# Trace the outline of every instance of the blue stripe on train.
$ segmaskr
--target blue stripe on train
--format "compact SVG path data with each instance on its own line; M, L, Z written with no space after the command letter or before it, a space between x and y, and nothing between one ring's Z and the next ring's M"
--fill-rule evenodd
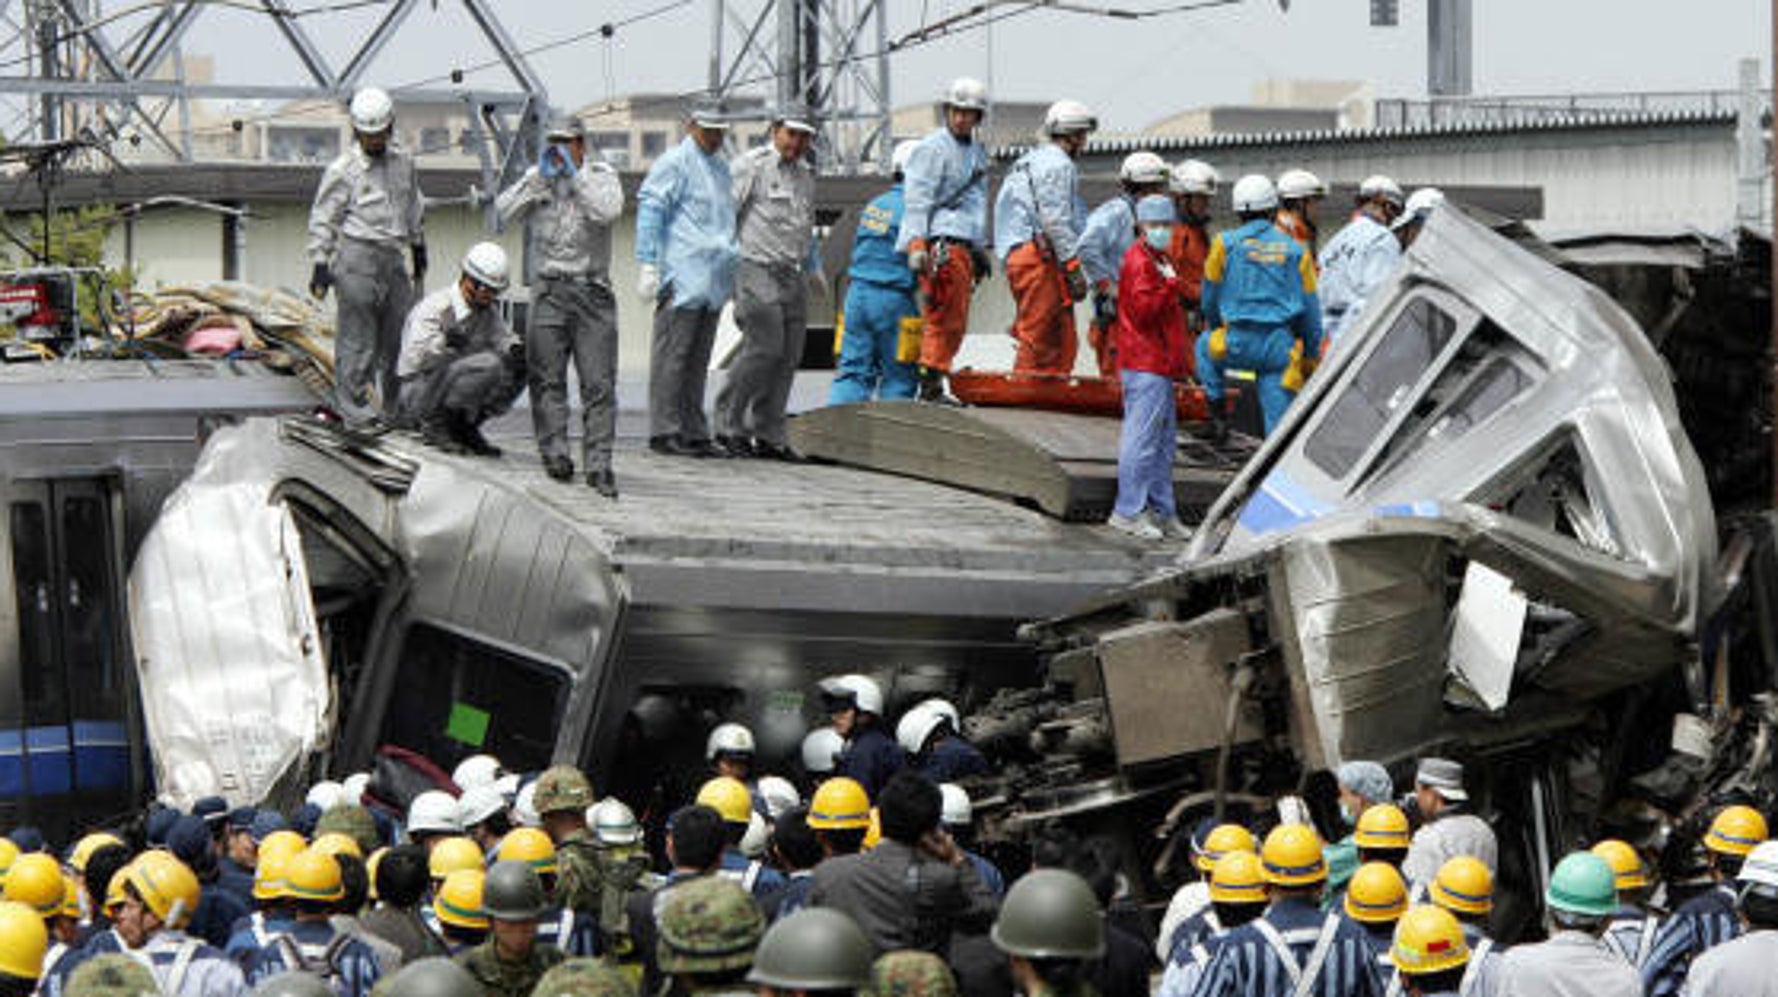
M71 766L69 727L43 726L24 729L0 729L0 799L26 796L43 796L64 794L74 791L77 772L80 790L126 789L130 771L130 746L123 724L110 721L76 721L73 725L73 745Z

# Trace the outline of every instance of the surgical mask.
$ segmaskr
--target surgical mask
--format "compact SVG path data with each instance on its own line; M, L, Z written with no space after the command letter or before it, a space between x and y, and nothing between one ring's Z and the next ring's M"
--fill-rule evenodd
M1165 250L1169 247L1171 240L1171 227L1167 225L1152 225L1144 227L1144 236L1149 246L1157 250Z
M1347 827L1353 827L1356 823L1356 816L1346 802L1341 801L1338 806L1340 815L1343 822Z

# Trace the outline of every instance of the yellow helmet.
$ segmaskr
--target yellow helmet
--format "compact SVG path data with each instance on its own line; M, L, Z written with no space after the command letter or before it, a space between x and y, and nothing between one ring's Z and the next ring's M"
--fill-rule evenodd
M102 906L103 911L108 915L114 915L117 907L123 903L126 898L124 887L129 869L137 859L133 858L114 872L108 882Z
M1392 804L1382 803L1366 808L1360 816L1354 834L1354 842L1358 847L1406 850L1410 844L1411 836L1408 818L1400 808Z
M341 900L345 895L340 867L333 854L312 846L291 858L285 870L285 895L294 900L329 902Z
M95 832L83 836L70 850L67 861L68 866L75 872L84 874L87 864L94 852L105 846L127 847L120 838L110 832Z
M0 883L2 885L11 867L20 855L20 850L10 839L0 836Z
M75 877L63 877L64 891L61 904L56 912L56 916L61 916L76 920L80 919L82 915L81 902L81 889Z
M446 876L434 899L434 911L442 923L458 927L482 930L489 929L489 921L482 909L485 873L482 868L456 870Z
M551 875L558 872L555 846L547 833L538 828L520 827L507 832L496 849L496 859L519 861L529 864L539 875Z
M1616 888L1621 891L1650 886L1649 869L1639 852L1626 842L1616 839L1606 839L1597 843L1590 849L1592 853L1606 860L1613 870Z
M1439 869L1429 891L1430 898L1435 904L1457 913L1477 915L1486 914L1492 909L1492 874L1484 863L1472 856L1460 855L1447 860Z
M861 848L866 851L873 850L882 840L882 827L880 810L874 806L869 809L868 821L866 827L866 831L861 843Z
M451 872L467 869L485 869L485 857L480 847L469 837L455 836L440 840L432 848L429 858L429 872L432 879L445 879Z
M167 852L156 850L145 852L129 866L125 884L133 889L144 905L168 928L179 929L188 922L199 901L201 889L196 875L182 862Z
M12 866L6 877L0 899L22 903L37 911L39 915L46 918L55 916L60 911L66 890L63 876L56 860L48 854L35 853L21 856Z
M290 852L278 849L268 853L262 850L257 859L252 896L259 900L272 900L288 896L287 872L292 860L302 851Z
M1261 853L1268 883L1288 887L1313 885L1325 881L1327 874L1322 843L1316 832L1310 827L1300 824L1283 824L1273 829L1266 837Z
M298 832L286 829L272 832L257 846L256 852L259 862L263 862L269 854L287 860L308 846L305 840Z
M311 848L329 856L345 853L361 860L364 858L362 849L354 838L338 831L319 835L312 844Z
M366 873L368 884L368 897L373 900L378 899L376 884L376 873L381 861L390 849L386 846L374 850L366 861Z
M1370 862L1361 866L1356 870L1348 884L1344 901L1344 910L1353 920L1368 924L1382 924L1395 922L1407 911L1407 886L1395 867L1385 862Z
M1733 805L1722 810L1712 822L1704 839L1705 847L1711 851L1730 856L1744 857L1768 837L1767 820L1755 809L1742 805Z
M1231 852L1257 852L1257 842L1251 831L1242 825L1224 822L1211 830L1193 858L1194 863L1201 872L1211 873L1220 859Z
M743 782L732 777L720 776L706 781L698 792L695 802L715 810L726 823L748 824L753 809L751 793Z
M1427 975L1464 966L1471 956L1461 926L1449 911L1436 906L1421 905L1412 908L1402 915L1396 925L1391 953L1393 963L1400 972L1410 975Z
M867 828L870 823L870 801L862 785L850 778L836 777L823 782L812 797L807 822L811 828L830 830L856 829Z
M1239 904L1263 904L1267 902L1264 868L1259 857L1251 851L1236 850L1229 852L1217 861L1210 873L1209 895L1212 902Z
M0 902L0 973L19 979L35 981L41 977L43 961L48 948L48 933L44 922L37 912L23 904L15 902Z

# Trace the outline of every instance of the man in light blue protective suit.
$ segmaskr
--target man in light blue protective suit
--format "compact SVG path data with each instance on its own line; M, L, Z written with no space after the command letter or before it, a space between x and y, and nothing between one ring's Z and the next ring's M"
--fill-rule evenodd
M1400 187L1388 176L1374 175L1361 183L1353 219L1331 239L1319 254L1319 289L1324 337L1330 348L1342 329L1360 311L1373 292L1390 274L1401 257L1401 245L1389 228L1402 209L1404 197Z
M908 140L897 144L891 157L895 184L867 204L861 213L854 240L837 357L838 371L830 389L829 404L846 404L870 400L873 396L888 400L914 399L919 385L918 364L921 341L920 308L915 294L919 278L908 268L906 252L896 249L904 212L904 169L919 142Z

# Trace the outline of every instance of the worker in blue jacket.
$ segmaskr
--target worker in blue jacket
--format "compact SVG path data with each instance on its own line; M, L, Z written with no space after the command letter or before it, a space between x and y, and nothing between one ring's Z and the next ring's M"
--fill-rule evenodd
M899 142L892 154L894 185L868 203L861 213L854 240L837 353L838 371L830 389L829 404L843 404L880 399L913 399L919 386L918 365L922 339L920 309L916 296L918 277L908 266L907 253L896 249L904 212L904 170L919 141Z

